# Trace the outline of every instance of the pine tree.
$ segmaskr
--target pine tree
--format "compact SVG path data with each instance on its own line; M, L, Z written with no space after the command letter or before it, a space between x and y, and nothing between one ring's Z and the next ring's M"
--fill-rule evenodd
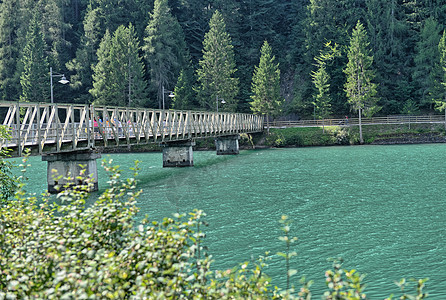
M44 52L45 48L45 43L41 25L39 21L39 14L36 13L30 23L29 30L26 38L27 42L24 48L21 63L23 66L23 71L20 77L20 83L22 88L22 92L20 98L21 101L41 102L48 102L49 86L49 68L47 58Z
M123 90L124 97L123 102L129 106L138 107L145 107L148 105L147 90L147 84L144 78L144 66L142 58L139 54L141 49L136 33L135 27L131 23L126 29L123 25L119 27L120 31L117 30L114 39L116 46L112 48L111 52L112 60L112 70L118 70L116 78L118 81L122 80L123 75L125 79L125 86Z
M348 62L344 71L347 77L347 81L345 84L345 89L349 103L353 109L358 111L360 134L360 143L363 144L362 127L361 118L363 114L366 116L371 116L381 108L376 105L378 100L375 96L377 92L377 87L375 83L373 83L374 75L372 68L373 56L370 56L369 43L367 39L367 33L365 30L363 25L358 21L358 22L352 33L347 55L348 57Z
M370 39L371 47L374 54L374 62L377 72L376 77L376 81L380 83L378 95L383 106L383 112L391 114L400 113L402 105L408 98L413 91L414 85L411 77L413 62L413 51L414 45L410 35L410 29L405 12L400 1L394 0L367 0L367 29Z
M194 81L193 78L193 73L190 69L185 71L183 68L180 72L177 83L175 87L174 92L175 98L174 96L172 108L174 109L178 109L182 110L187 109L193 109L198 107L198 103L195 102L196 97L193 88Z
M146 94L146 84L144 80L144 69L141 57L139 55L140 48L134 27L130 23L129 27L121 26L116 30L112 38L107 31L101 43L98 53L98 64L94 67L93 84L93 89L89 90L95 99L95 104L102 105L127 106L145 106L147 101Z
M100 43L99 47L97 51L98 62L93 68L93 88L89 90L90 94L94 97L94 102L98 104L103 104L112 101L111 105L117 105L117 103L113 103L114 101L114 97L112 87L113 82L112 80L111 61L111 57L110 53L112 45L112 37L108 29L105 34Z
M440 83L441 83L443 90L443 97L440 99L436 101L436 109L442 111L444 110L445 114L445 130L446 128L446 30L444 30L438 46L439 56L439 64L441 68L442 74Z
M212 17L212 12L209 8L209 1L205 0L190 0L186 1L182 0L173 0L168 2L171 5L172 13L176 17L184 32L185 40L189 50L193 67L194 69L198 69L198 63L202 55L202 45L206 31L208 30L208 20Z
M19 75L16 71L18 57L21 49L19 43L18 44L17 31L20 26L19 10L20 4L18 0L5 0L0 3L0 98L4 100L17 100L21 92Z
M76 51L76 57L66 64L67 69L75 73L71 77L72 86L74 90L74 97L76 102L85 103L91 103L93 99L91 97L88 91L93 88L92 79L93 72L92 67L97 64L97 51L101 41L102 31L102 24L100 16L99 8L93 9L91 5L89 5L83 22L83 34L81 38L80 44Z
M49 49L46 49L49 63L54 69L61 70L65 64L70 59L69 55L70 45L66 38L68 33L71 29L71 25L66 23L65 16L66 2L62 0L40 0L34 9L41 10L42 19L41 20L45 41Z
M441 30L437 21L433 18L429 18L423 24L416 47L415 65L413 77L417 84L417 88L419 92L419 97L421 100L421 105L428 106L440 98L442 98L442 94L439 90L437 83L441 75L441 71L438 66L438 46L441 36L440 34Z
M325 49L321 51L319 56L315 57L316 64L317 70L311 72L312 81L314 85L315 89L315 93L313 95L314 117L320 119L324 119L329 117L332 113L331 104L332 99L330 93L330 76L326 70L327 64L328 64L341 55L337 44L331 45L331 41L325 44ZM323 123L323 132L325 132L325 128Z
M302 77L303 84L298 87L303 99L311 99L310 95L312 91L311 80L309 76L314 57L319 54L326 42L332 41L340 45L348 45L348 33L355 25L357 20L363 19L365 1L347 0L340 0L336 1L328 0L310 0L307 6L307 16L302 24L304 28L305 36L305 64L301 65L304 69ZM331 78L332 100L332 107L334 112L339 113L344 113L346 98L342 87L346 81L343 72L346 62L344 57L340 57L329 66L326 69Z
M251 109L255 114L266 115L267 121L269 121L269 117L278 115L281 109L283 103L283 99L280 94L280 75L279 64L275 62L275 56L273 56L271 47L266 40L261 49L260 61L258 66L255 67L252 82L252 88L251 86L252 96ZM269 125L267 131L269 134Z
M184 35L180 26L176 18L172 16L167 0L155 0L154 9L150 16L150 21L146 28L146 35L143 48L151 79L150 88L151 93L156 93L158 102L158 107L161 108L161 103L163 96L163 88L169 90L173 89L181 69L186 68L189 61L189 56L184 39ZM169 103L165 106L169 108Z
M239 82L238 78L234 77L236 70L233 46L230 36L227 32L225 23L221 14L217 10L213 15L209 23L210 30L206 33L203 43L203 57L199 63L199 67L197 74L199 85L197 88L198 96L201 107L208 110L216 110L216 99L224 99L226 103L223 109L229 111L236 112L238 103L236 97L239 90L238 86Z

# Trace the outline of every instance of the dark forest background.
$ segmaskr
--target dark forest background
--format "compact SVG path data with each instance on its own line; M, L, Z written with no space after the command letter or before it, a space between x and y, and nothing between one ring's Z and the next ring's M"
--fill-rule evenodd
M270 44L281 71L281 94L285 100L282 109L282 116L312 117L314 88L310 73L316 69L315 60L329 41L338 44L341 53L326 66L330 77L330 92L333 116L352 114L344 92L346 55L350 35L358 20L363 24L368 34L379 98L380 114L397 114L411 112L433 112L436 102L445 98L443 75L438 47L446 22L446 1L437 0L189 0L2 0L0 6L0 94L2 100L16 100L50 102L49 67L58 74L65 74L70 81L69 85L54 84L54 98L56 102L71 103L108 103L100 87L100 67L105 67L104 73L117 61L116 68L124 65L120 59L129 63L127 72L138 72L131 86L136 88L138 78L142 78L148 85L143 87L145 97L136 104L143 106L158 108L160 96L160 81L165 90L180 90L179 86L188 88L194 98L199 62L203 57L203 44L210 20L217 9L222 15L233 46L236 69L235 76L239 79L236 112L250 112L251 81L254 68L259 62L261 47L265 40ZM166 97L167 106L187 109L210 109L193 100L179 104L182 100ZM138 55L119 55L134 45ZM122 39L127 38L125 46L112 52ZM115 83L107 82L101 84L111 86L124 80L117 78ZM138 67L130 67L132 58ZM131 105L117 101L114 105ZM116 57L104 54L116 53ZM158 53L166 56L155 57ZM160 65L160 61L168 64Z

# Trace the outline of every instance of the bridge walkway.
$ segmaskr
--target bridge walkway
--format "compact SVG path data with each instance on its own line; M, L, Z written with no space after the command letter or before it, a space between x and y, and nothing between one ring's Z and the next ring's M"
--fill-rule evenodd
M12 156L21 156L25 148L31 149L31 155L40 155L48 153L54 153L85 150L101 146L108 148L140 144L161 143L231 135L263 131L263 118L254 115L222 112L217 113L211 112L172 110L163 110L136 108L98 106L88 105L33 103L19 102L0 102L0 123L10 129L11 139L0 140L0 147L7 147L12 149Z

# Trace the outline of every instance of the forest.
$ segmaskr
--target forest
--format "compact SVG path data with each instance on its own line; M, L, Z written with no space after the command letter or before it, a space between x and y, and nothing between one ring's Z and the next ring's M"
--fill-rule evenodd
M285 118L314 118L323 93L325 112L318 112L318 117L354 115L353 106L348 102L347 79L352 34L357 24L361 24L365 47L368 48L370 77L376 88L373 98L379 107L375 112L382 115L397 114L433 113L446 103L445 76L446 49L443 32L446 21L446 2L438 0L168 0L2 0L0 6L0 98L5 101L50 102L50 77L53 77L54 102L68 103L184 109L215 110L217 104L222 111L265 113L252 107L259 86L253 82L261 77L261 54L269 58L270 63L278 68L265 83L278 81L275 116ZM57 82L63 73L71 83L64 85Z

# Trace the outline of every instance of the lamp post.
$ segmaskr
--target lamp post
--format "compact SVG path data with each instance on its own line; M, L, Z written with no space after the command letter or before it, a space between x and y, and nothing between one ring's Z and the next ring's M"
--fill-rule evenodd
M173 98L175 97L174 93L171 91L166 91L164 87L164 84L162 87L162 108L164 111L165 107L165 99L164 97L165 93L169 93L168 97Z
M218 114L218 107L219 99L217 94L216 99L216 111ZM223 99L220 99L220 101L223 105L224 104L227 102Z
M65 85L65 84L69 83L69 82L64 75L65 74L53 74L52 67L50 67L50 78L51 96L51 103L54 103L53 90L53 77L61 77L61 78L58 82Z

